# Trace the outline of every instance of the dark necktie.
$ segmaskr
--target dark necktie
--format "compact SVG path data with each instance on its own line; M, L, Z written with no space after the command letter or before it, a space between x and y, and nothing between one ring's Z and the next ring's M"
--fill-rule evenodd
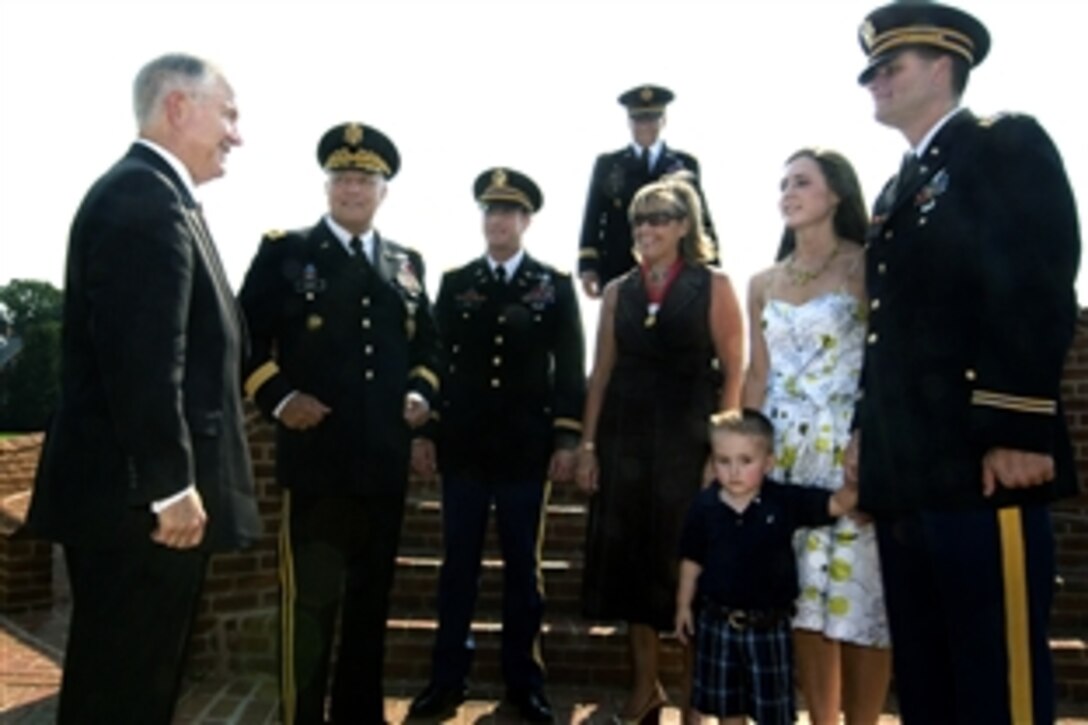
M912 187L919 175L920 171L920 162L916 154L912 151L908 151L904 156L899 173L897 185L900 191L904 191Z
M640 157L645 170L648 174L652 172L652 159L650 149L644 146L641 150Z
M493 271L493 277L495 282L500 285L504 285L506 282L506 270L504 265L496 265Z

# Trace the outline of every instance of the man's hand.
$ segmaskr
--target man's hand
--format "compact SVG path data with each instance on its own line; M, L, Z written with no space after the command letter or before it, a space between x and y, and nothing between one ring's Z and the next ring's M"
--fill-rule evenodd
M199 493L193 488L184 496L160 511L157 515L157 525L151 536L153 541L169 548L186 549L199 545L203 539L207 518Z
M425 482L431 482L437 475L437 468L435 446L430 439L420 437L412 440L410 464L412 473Z
M288 428L294 430L305 430L316 426L322 422L331 409L315 397L301 392L295 392L285 404L279 415L279 421Z
M601 296L599 277L597 273L592 271L584 271L579 275L583 291L588 298L596 299Z
M430 407L427 401L420 394L411 392L405 395L404 415L404 419L410 428L414 429L423 425L428 421L430 412Z
M549 480L555 483L561 483L573 481L575 476L575 471L577 464L577 455L575 449L568 449L560 448L555 451L550 460L548 474Z
M989 497L994 493L999 484L1007 488L1026 488L1041 485L1052 480L1055 475L1054 459L1051 455L1006 448L992 448L982 458L982 473L983 495Z

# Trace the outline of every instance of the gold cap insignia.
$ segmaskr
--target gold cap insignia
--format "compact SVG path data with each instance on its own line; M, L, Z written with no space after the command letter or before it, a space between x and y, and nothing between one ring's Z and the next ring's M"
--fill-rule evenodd
M507 174L504 169L499 168L493 172L491 180L491 185L497 188L501 188L507 186Z
M871 49L875 39L876 35L875 27L871 21L867 19L859 29L859 33L863 40L867 49Z
M356 146L360 144L364 135L362 127L356 123L349 123L344 130L344 139L345 143L352 146Z
M639 95L642 101L647 102L651 101L654 96L654 91L649 87L643 87L640 92Z

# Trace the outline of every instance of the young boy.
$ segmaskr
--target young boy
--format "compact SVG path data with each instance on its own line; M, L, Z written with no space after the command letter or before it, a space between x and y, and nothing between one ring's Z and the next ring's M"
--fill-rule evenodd
M857 489L844 487L837 491L781 485L766 477L773 467L773 428L768 418L754 410L721 412L711 418L710 435L715 481L698 495L690 508L681 537L681 573L677 599L676 634L685 645L694 633L696 642L692 706L701 714L717 716L723 725L743 725L746 714L766 725L794 723L795 715L790 617L799 589L792 541L795 528L825 525L855 508ZM696 590L700 600L692 607Z

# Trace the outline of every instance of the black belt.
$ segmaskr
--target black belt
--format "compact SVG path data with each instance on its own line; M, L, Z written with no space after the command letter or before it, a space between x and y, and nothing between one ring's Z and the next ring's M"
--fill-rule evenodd
M771 628L792 618L794 611L793 607L762 609L743 609L731 607L707 600L703 600L702 609L713 618L726 621L731 628L738 630Z

